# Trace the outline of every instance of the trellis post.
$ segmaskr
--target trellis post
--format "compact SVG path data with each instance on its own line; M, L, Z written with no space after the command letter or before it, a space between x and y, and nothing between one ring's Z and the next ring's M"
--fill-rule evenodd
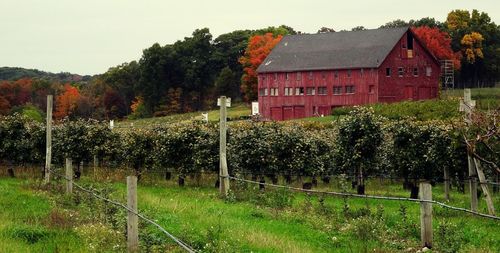
M420 194L420 200L424 200L423 202L420 202L421 224L421 237L422 247L432 248L433 239L432 222L432 203L424 202L425 201L432 201L432 188L430 183L426 182L421 182L419 186Z
M45 179L44 178L45 183L49 183L50 181L51 158L52 158L51 154L52 146L52 140L51 136L52 132L52 122L53 100L53 95L47 95L47 101L46 122L46 155L44 171Z
M220 107L220 165L220 169L219 173L220 177L220 185L219 183L220 195L227 196L229 189L229 183L226 152L226 139L227 127L226 123L227 119L227 114L226 110L228 106L230 106L231 101L230 98L226 98L225 96L221 96L218 100L218 104Z

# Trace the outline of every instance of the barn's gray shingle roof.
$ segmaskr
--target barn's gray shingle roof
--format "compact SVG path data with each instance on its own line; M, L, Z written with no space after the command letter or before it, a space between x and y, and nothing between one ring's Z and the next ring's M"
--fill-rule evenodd
M402 28L388 28L347 32L338 32L318 34L292 35L285 36L275 48L271 52L259 67L257 71L261 73L268 72L287 72L309 70L360 68L378 68L383 61L408 29L408 27Z

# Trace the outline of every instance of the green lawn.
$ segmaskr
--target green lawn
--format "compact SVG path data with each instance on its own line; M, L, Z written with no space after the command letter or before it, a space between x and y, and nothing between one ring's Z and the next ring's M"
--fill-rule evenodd
M411 248L410 252L415 252L419 245L419 204L376 200L346 199L324 196L322 203L318 197L278 190L267 190L263 194L253 187L232 184L233 192L228 202L219 198L217 190L208 186L213 180L206 179L200 188L188 179L187 187L178 187L174 181L160 181L146 177L140 183L138 192L139 208L171 232L194 247L205 252L358 252L363 251L398 252ZM125 212L77 192L73 197L63 196L62 182L56 182L50 187L41 187L32 180L0 178L0 252L120 252L124 250ZM436 247L441 249L458 245L465 252L500 252L500 221L494 221L440 208L434 207L434 234ZM182 251L155 228L142 224L141 229L141 246L144 252ZM367 194L399 196L408 196L408 192L403 191L400 184L391 184L387 181L369 180L367 186ZM92 185L113 198L125 202L125 184L109 182ZM467 195L453 191L451 204L460 207L468 207ZM340 191L337 181L327 185L319 184L319 189ZM433 188L433 198L443 202L441 185ZM498 209L500 202L500 194L494 194L494 201ZM485 202L481 200L480 211L486 212ZM82 183L89 186L90 178L84 178Z
M119 121L114 124L118 127L146 127L155 126L180 122L186 122L194 120L202 120L201 112L193 112L189 113L177 114L161 117L145 118L146 119L129 120ZM244 104L236 104L232 107L228 107L227 111L227 115L230 120L235 120L245 116L249 116L251 113L251 108ZM208 117L209 121L219 121L219 110L212 110L208 112Z

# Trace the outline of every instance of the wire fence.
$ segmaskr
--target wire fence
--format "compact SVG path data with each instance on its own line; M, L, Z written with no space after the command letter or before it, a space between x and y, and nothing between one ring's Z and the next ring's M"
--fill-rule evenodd
M136 212L124 204L120 203L120 202L109 199L98 194L94 191L86 188L75 182L71 179L51 169L49 169L50 172L59 177L67 181L72 182L74 186L78 189L106 202L122 208L135 215L158 228L161 231L170 238L181 247L188 252L193 253L197 252L193 248L186 243L181 240L170 233L164 228L160 225L144 215L139 212Z
M433 200L411 199L413 198L397 197L380 196L370 195L365 195L350 193L343 192L323 191L309 189L305 189L283 185L272 184L263 182L259 182L235 177L231 176L219 176L222 178L228 178L232 180L261 185L266 186L277 188L287 189L295 191L310 193L318 194L322 194L346 197L351 197L369 199L389 200L396 201L403 201L423 203L429 203L439 205L439 206L453 210L469 213L478 216L492 219L496 220L500 220L500 217L492 215L485 214L462 208L451 206L444 203Z

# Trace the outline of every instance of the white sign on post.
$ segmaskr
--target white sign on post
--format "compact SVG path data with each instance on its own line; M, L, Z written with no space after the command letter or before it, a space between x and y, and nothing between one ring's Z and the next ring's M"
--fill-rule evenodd
M208 122L208 113L202 113L202 121L207 122Z
M114 120L110 120L110 123L109 128L112 130L114 127Z
M257 102L252 102L252 115L255 115L259 114L259 103Z
M229 98L226 98L226 107L231 107L231 98L227 97ZM217 106L220 106L221 105L220 100L220 98L218 98L217 102Z

